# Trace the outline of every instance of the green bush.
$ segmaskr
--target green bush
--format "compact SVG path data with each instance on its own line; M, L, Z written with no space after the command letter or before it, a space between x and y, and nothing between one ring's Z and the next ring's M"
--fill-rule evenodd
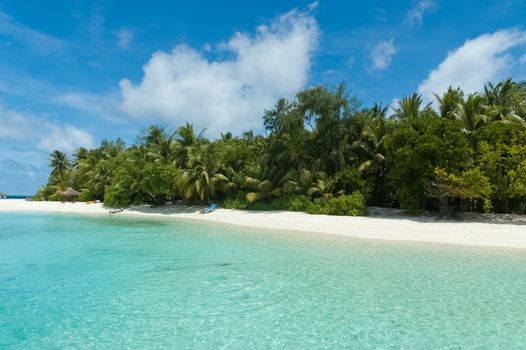
M241 210L248 209L248 202L247 202L245 193L241 192L238 192L225 198L223 202L223 207L227 209L239 209Z
M262 211L268 211L281 210L306 212L310 214L340 215L355 216L365 215L368 212L365 204L365 198L360 192L356 191L351 194L327 199L323 198L318 198L313 201L304 195L293 195L285 196L269 201L261 201L250 204L245 200L242 191L224 200L223 207L229 209L240 209Z
M109 186L106 190L104 194L104 206L112 208L119 207L125 207L131 205L132 201L123 193L114 186Z
M289 195L277 198L269 202L257 202L250 205L248 209L257 210L276 210L299 211L305 211L313 204L311 200L307 197L303 195Z
M90 191L86 189L83 189L77 199L78 201L83 202L88 201L93 199L93 197Z
M279 198L271 201L262 201L251 203L248 209L252 210L263 211L264 211L287 210L286 203L283 199Z
M307 213L312 214L338 215L355 216L362 216L367 214L367 208L365 204L365 197L359 192L355 191L350 195L344 195L327 199L316 199L313 204L306 209Z
M34 195L32 199L36 201L44 201L48 199L48 198L51 194L52 193L50 187L40 187L36 194Z
M335 179L335 188L336 192L340 191L345 194L349 194L358 191L368 196L372 191L373 184L364 179L364 173L356 168L352 168L348 167L337 172L334 177Z
M292 211L307 211L313 204L313 203L308 197L301 195L302 196L297 196L291 197L288 201L287 210Z

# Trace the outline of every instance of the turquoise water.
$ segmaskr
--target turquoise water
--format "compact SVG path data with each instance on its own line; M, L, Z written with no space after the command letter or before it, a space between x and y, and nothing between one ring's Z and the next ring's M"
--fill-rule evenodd
M522 251L368 241L321 235L269 232L183 221L149 220L103 216L90 217L42 214L0 214L0 349L55 349L60 348L223 349L399 349L515 349L526 348L526 253Z

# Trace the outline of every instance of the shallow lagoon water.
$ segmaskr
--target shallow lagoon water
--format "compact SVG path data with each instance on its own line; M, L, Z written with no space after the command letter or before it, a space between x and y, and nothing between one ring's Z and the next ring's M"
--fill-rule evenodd
M373 241L304 233L267 231L189 221L155 220L122 217L0 213L0 349L105 348L247 349L426 348L462 349L479 348L521 349L526 347L526 252L522 250L477 248L431 244Z

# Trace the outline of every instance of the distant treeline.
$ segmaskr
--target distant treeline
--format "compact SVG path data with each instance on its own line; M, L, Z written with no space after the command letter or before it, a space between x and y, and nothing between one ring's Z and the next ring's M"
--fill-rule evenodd
M348 95L342 84L333 90L320 86L299 91L293 100L280 99L273 109L265 111L263 118L265 135L254 135L252 130L235 137L228 131L215 140L209 140L187 123L174 131L155 125L143 130L136 144L126 146L121 140L103 141L97 149L78 148L70 158L61 151L54 151L50 157L51 174L47 185L35 196L40 199L59 200L61 191L70 186L81 191L81 200L99 199L109 206L123 206L142 203L157 205L181 200L188 204L218 201L231 208L304 210L313 213L364 215L367 205L404 208L409 210L484 211L526 213L526 84L514 82L510 79L495 85L488 84L480 94L465 94L462 90L451 88L436 97L436 109L424 104L418 93L405 97L389 112L388 108L380 105L362 109L357 98Z

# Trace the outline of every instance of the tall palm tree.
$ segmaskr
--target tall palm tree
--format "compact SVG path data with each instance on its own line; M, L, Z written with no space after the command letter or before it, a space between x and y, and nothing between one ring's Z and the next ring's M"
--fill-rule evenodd
M165 128L161 126L157 125L152 125L146 129L142 131L142 135L139 137L146 146L158 145L164 141L167 137L167 132Z
M175 183L181 193L186 200L210 201L216 199L219 192L225 193L231 190L234 185L225 175L219 172L220 167L218 162L209 145L203 145L191 149L189 156L189 167L181 172L175 179Z
M278 100L274 108L270 110L265 110L263 118L265 130L270 133L279 132L281 128L280 121L286 117L295 105L286 99L283 98Z
M72 168L71 164L67 157L65 153L58 150L54 150L50 155L50 161L49 165L52 169L51 174L54 177L59 181L63 179L65 174Z
M447 91L441 96L434 94L435 97L438 103L439 113L442 118L454 118L453 114L459 103L462 103L464 94L460 88L453 89L450 85Z
M283 148L282 152L278 155L276 159L281 162L285 160L296 169L300 169L310 158L307 151L306 146L306 134L302 132L298 132L293 135L287 133L283 133L280 138L280 143Z
M293 193L305 195L309 197L316 197L323 196L327 197L331 196L335 183L324 171L313 172L306 169L296 170L292 168L281 181L283 185L282 191L286 193Z
M127 156L118 167L115 174L116 182L112 183L111 184L112 189L120 193L121 200L127 203L132 203L138 201L143 202L145 197L145 191L143 190L145 177L144 175L147 156L147 150L143 147L134 147L127 152ZM107 168L108 163L104 162L100 162L105 164L101 167L99 165L97 171L101 174L96 175L95 182L98 183L104 183L107 177L106 176L111 169ZM109 179L111 180L111 175Z
M387 180L386 157L387 151L385 145L385 140L388 133L388 122L385 117L386 111L373 110L371 119L365 124L361 134L360 140L353 143L353 149L362 152L362 161L359 166L360 171L371 174L374 176L377 187L381 189L379 196L381 196L384 205L387 205Z
M468 135L472 135L474 133L479 129L487 122L487 118L484 112L484 101L483 97L475 93L469 95L464 102L457 103L457 107L451 114L455 119L463 121L464 125L463 131Z
M172 163L176 161L177 148L177 144L172 137L168 137L163 140L157 145L153 149L154 153L153 154L155 161L161 162L165 164Z
M488 105L499 105L504 106L508 105L511 99L512 95L514 91L514 83L511 78L500 82L496 85L489 83L484 86L484 96L486 100Z
M96 165L90 172L90 177L88 183L91 189L93 197L102 198L104 194L106 189L112 182L113 168L110 160L100 160Z
M143 141L143 146L148 150L147 157L155 162L168 163L174 162L176 158L176 150L175 133L172 133L163 127L156 125L152 125L147 129L142 131L142 136L139 138Z
M387 134L387 121L383 118L374 118L368 123L367 123L362 131L361 140L354 143L353 145L355 148L359 148L365 152L367 159L359 165L360 170L370 170L371 168L378 170L382 168L384 164L386 151L385 146L385 138Z
M356 104L354 98L348 98L344 84L340 84L335 90L331 91L324 87L319 87L303 90L298 95L298 108L305 122L312 126L313 122L315 126L312 130L312 139L316 152L312 153L313 158L320 159L323 167L331 174L339 170L344 162L348 137L345 128L345 121L350 118L351 112L355 110Z
M87 158L88 154L89 151L85 148L84 147L80 147L76 149L73 154L74 159L73 162L73 166L77 169L80 163Z
M178 146L176 151L177 155L178 164L182 167L187 167L190 155L190 154L194 148L203 143L205 139L203 135L206 130L207 129L203 129L198 135L194 131L193 125L187 122L186 121L186 125L178 128L174 136Z
M430 108L430 104L428 104L421 109L423 103L421 95L415 93L410 96L404 96L399 102L398 107L394 109L394 116L401 120L418 118L421 114L421 111Z
M485 113L489 118L490 120L516 124L526 129L526 91L521 84L516 83L510 78L495 85L488 83L484 88L484 97L486 104Z
M74 165L75 171L73 179L74 180L73 184L75 188L82 191L89 190L92 195L95 195L92 190L93 178L94 171L98 164L101 159L99 159L100 153L93 150L88 150L81 147L75 151L74 156L75 157L73 165Z
M123 140L119 138L114 141L102 140L100 147L96 151L99 153L98 158L101 159L107 159L114 158L125 150L126 146Z

